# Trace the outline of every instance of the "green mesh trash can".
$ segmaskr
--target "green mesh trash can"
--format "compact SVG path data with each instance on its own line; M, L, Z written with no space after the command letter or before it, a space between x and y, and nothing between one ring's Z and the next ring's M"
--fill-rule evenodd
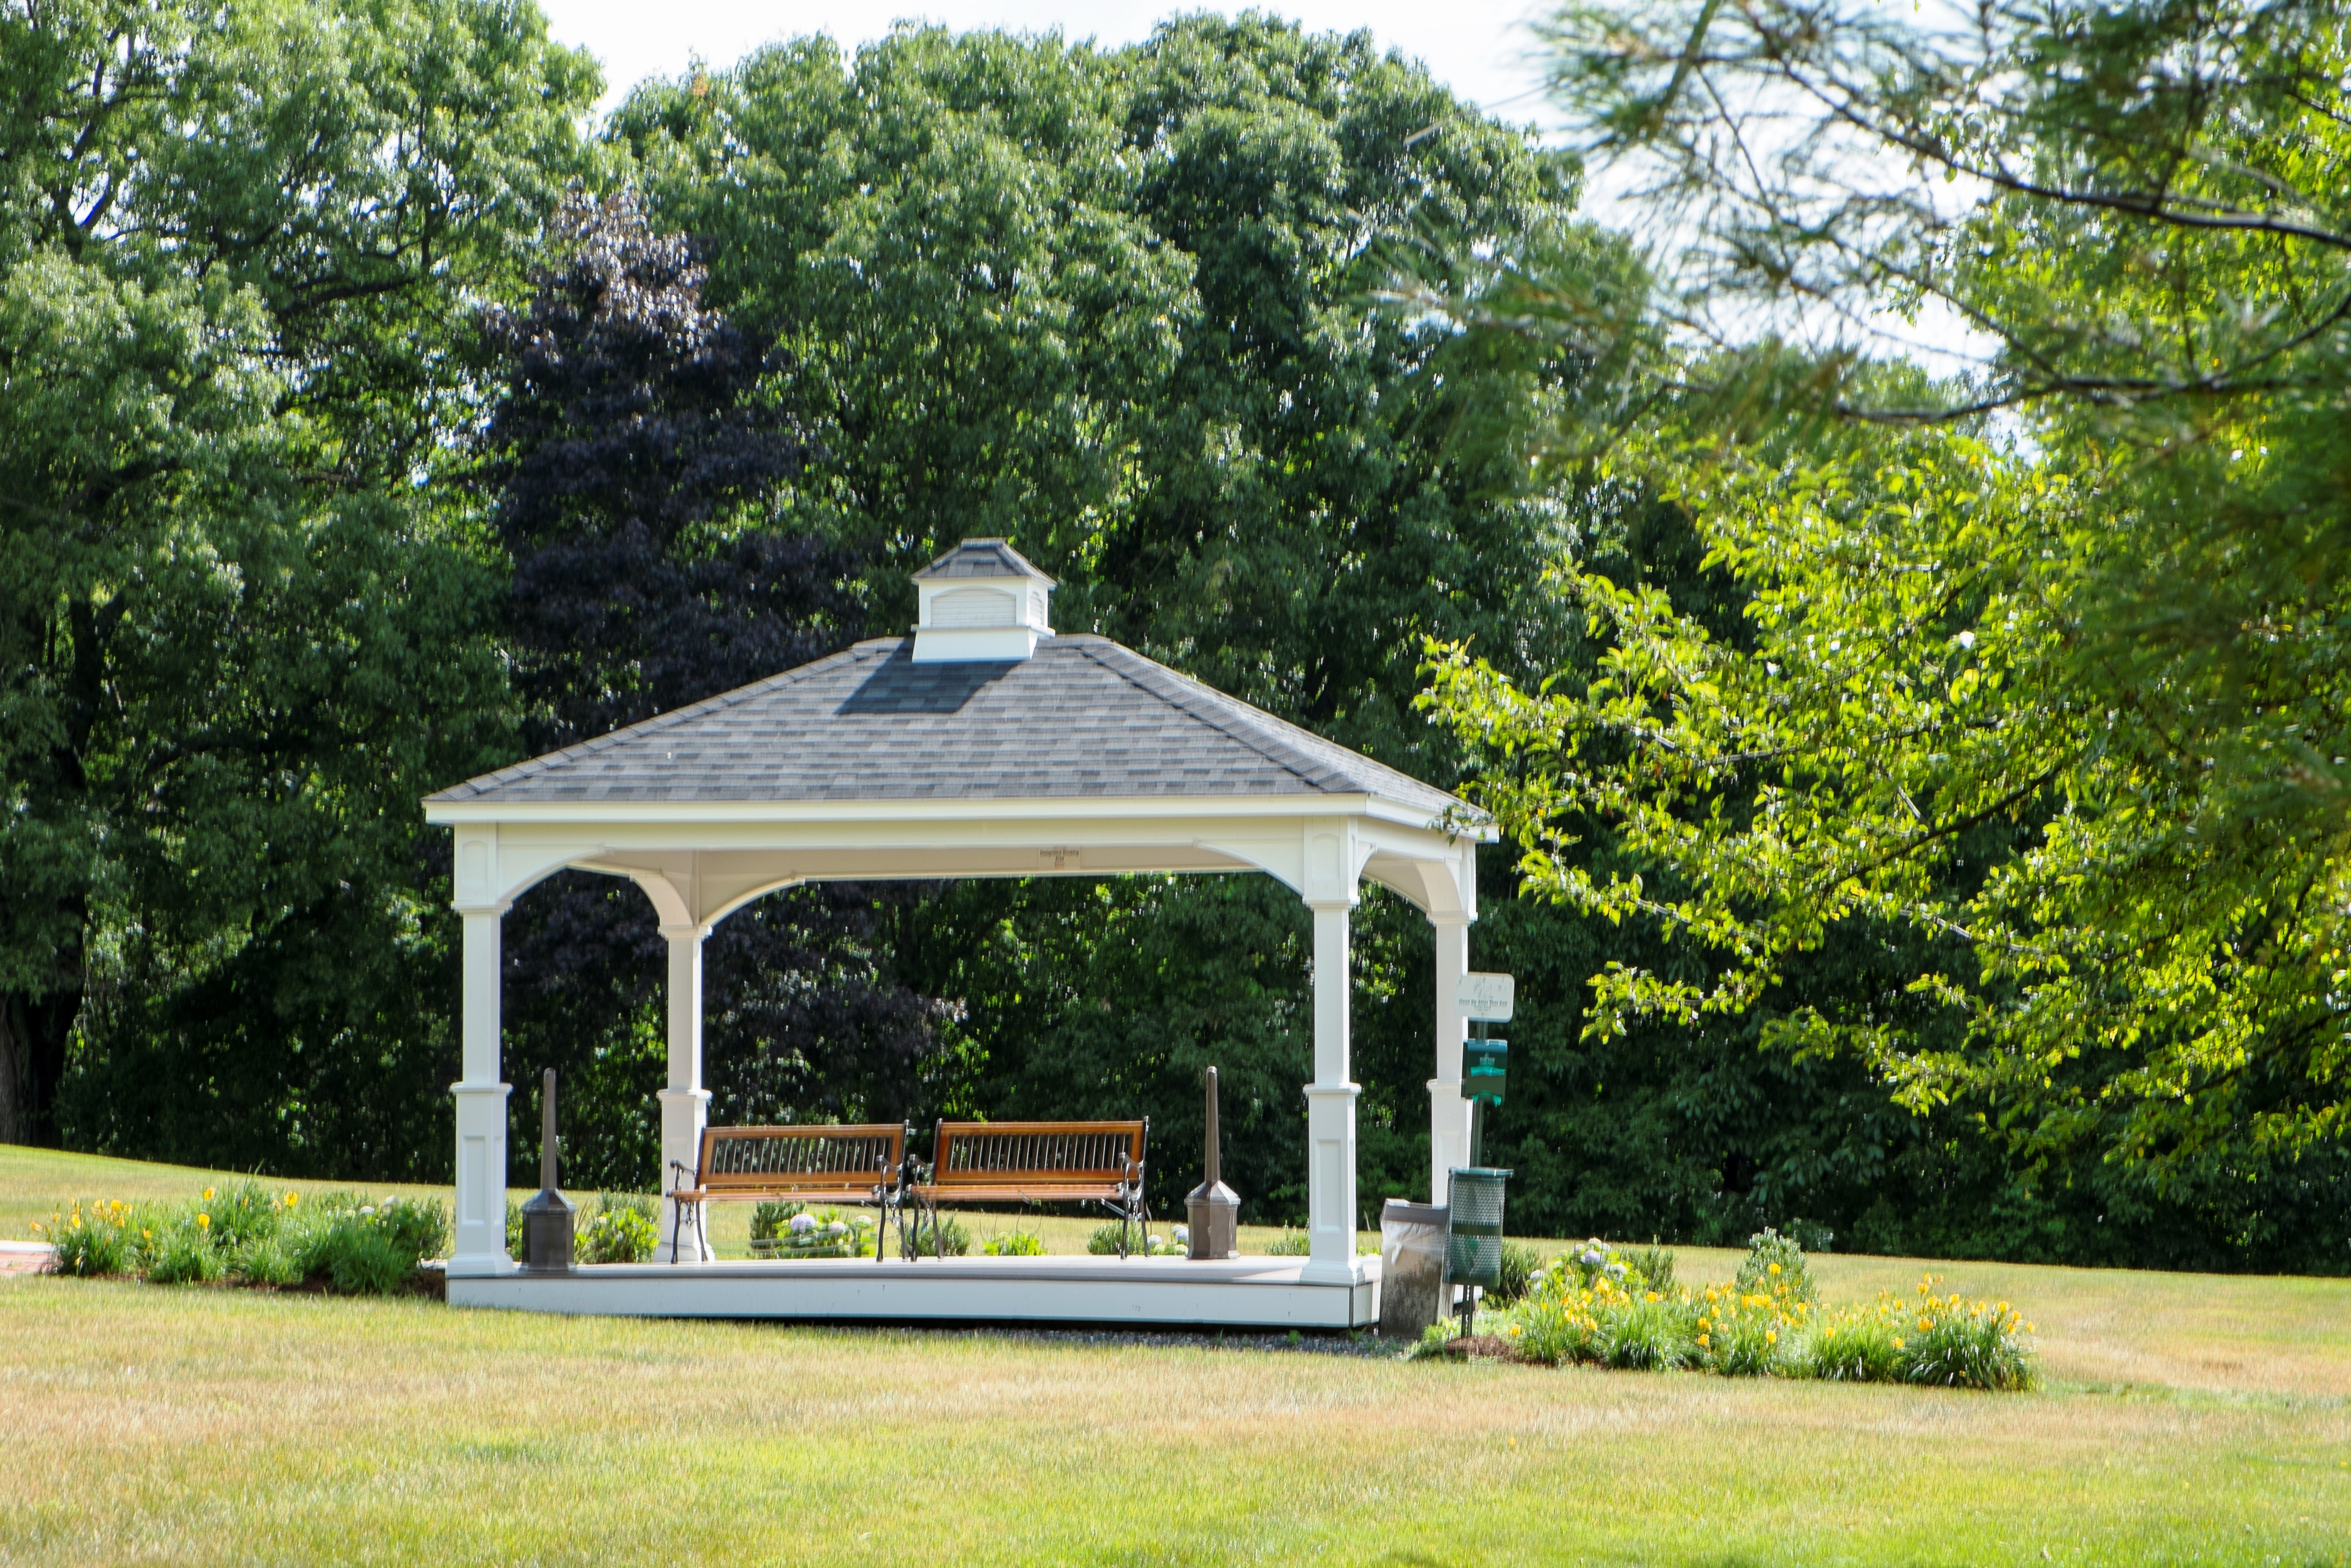
M1447 1282L1491 1290L1499 1284L1506 1182L1512 1174L1511 1170L1484 1167L1451 1167L1447 1256Z

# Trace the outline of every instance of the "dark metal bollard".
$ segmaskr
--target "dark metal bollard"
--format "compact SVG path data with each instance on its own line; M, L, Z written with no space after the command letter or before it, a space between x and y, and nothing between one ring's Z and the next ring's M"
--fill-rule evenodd
M1195 1260L1228 1259L1238 1256L1237 1234L1238 1196L1220 1180L1220 1137L1217 1069L1211 1065L1205 1075L1207 1102L1205 1182L1186 1197L1189 1233L1188 1258Z
M548 1069L543 1081L542 1189L522 1206L524 1251L523 1267L533 1271L569 1270L573 1266L575 1207L558 1192L556 1071Z

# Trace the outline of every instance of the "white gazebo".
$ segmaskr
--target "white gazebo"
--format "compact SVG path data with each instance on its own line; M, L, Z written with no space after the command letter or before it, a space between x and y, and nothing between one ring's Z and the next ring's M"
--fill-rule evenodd
M452 1302L571 1311L774 1317L1039 1318L1351 1326L1376 1317L1377 1259L1356 1257L1355 1098L1350 1066L1349 918L1367 878L1423 909L1436 929L1436 993L1430 1090L1432 1201L1467 1155L1468 1112L1459 1086L1464 1030L1453 1005L1475 909L1475 839L1490 836L1454 797L1223 695L1102 637L1053 634L1047 620L1052 582L1000 539L970 539L917 574L920 621L913 638L877 641L429 797L426 820L455 830L455 905L464 917L462 1081L455 1085L455 1243L449 1270ZM758 896L809 881L1262 871L1293 888L1313 912L1314 1061L1308 1098L1310 1255L1305 1260L984 1259L849 1263L712 1261L582 1269L566 1277L520 1273L505 1249L507 1096L500 1062L501 918L519 894L567 867L631 878L653 902L668 945L668 1085L663 1098L663 1159L695 1163L708 1096L702 1084L702 944L716 924ZM1196 1162L1199 1151L1154 1148L1154 1164Z

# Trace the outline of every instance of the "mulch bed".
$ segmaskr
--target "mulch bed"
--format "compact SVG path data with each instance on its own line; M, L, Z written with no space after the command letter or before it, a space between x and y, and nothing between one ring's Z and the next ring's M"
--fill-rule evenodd
M1525 1360L1515 1341L1501 1335L1479 1334L1450 1339L1442 1345L1423 1352L1423 1355L1460 1360L1489 1359L1510 1362Z

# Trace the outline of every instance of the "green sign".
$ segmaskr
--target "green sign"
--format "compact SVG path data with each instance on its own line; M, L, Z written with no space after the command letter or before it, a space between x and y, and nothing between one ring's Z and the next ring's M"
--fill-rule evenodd
M1496 1039L1475 1039L1465 1041L1463 1091L1467 1098L1498 1107L1502 1104L1507 1066L1507 1041Z

